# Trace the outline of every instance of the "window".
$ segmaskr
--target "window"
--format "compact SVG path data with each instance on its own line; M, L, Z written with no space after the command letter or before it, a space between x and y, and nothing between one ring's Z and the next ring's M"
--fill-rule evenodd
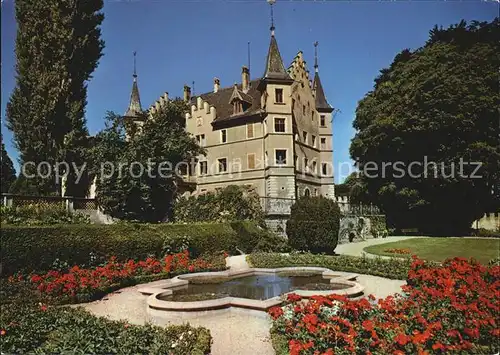
M285 132L285 119L283 118L275 118L275 132Z
M221 131L221 143L226 143L227 141L227 131L228 130L224 129L222 130Z
M303 169L304 171L308 171L309 169L308 164L309 166L309 162L307 158L304 158L304 165Z
M305 131L303 131L303 143L307 144L307 132Z
M320 125L321 127L325 127L326 126L326 122L325 115L321 115L320 118Z
M276 165L286 165L286 159L287 151L283 149L277 149L275 152L275 157Z
M310 190L307 188L305 188L304 192L304 196L309 197L310 195Z
M239 100L234 100L233 105L233 114L237 114L242 112L243 111L242 102Z
M312 135L312 146L315 147L316 147L316 136L314 135Z
M317 190L318 192L317 188L314 188L313 195L313 196L317 196Z
M327 165L326 163L322 163L322 175L327 176L328 174L328 170Z
M207 161L200 161L200 175L207 175L208 173L208 165Z
M277 89L279 88L275 89L275 102L278 103L283 103L283 89Z
M326 138L321 138L320 143L321 141L320 145L321 143L321 149L324 149L322 150L326 149Z
M306 114L306 107L307 106L303 105L303 116L307 115Z
M225 158L220 158L219 160L218 158L218 163L219 173L222 173L227 171L227 159Z
M249 123L248 125L247 123L247 138L253 138L254 136L254 127L253 123Z
M205 136L204 134L200 134L202 135L197 135L196 138L198 145L202 147L206 145Z
M313 109L311 112L311 117L313 122L314 122L315 114Z
M248 169L255 169L255 154L251 154L247 155L247 163Z
M318 162L314 161L312 163L312 171L315 175L316 173L317 167L317 163Z
M183 163L179 166L178 171L179 175L184 176L186 176L188 173L188 167L187 163Z

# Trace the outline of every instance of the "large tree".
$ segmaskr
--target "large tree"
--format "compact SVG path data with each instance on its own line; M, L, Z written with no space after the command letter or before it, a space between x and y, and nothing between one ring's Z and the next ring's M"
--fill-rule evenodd
M15 170L12 161L8 155L3 140L3 136L0 132L1 152L1 192L3 193L8 192L10 187L16 179Z
M20 153L20 164L31 162L37 165L41 162L47 162L53 167L56 161L81 166L86 159L88 133L84 116L87 96L87 82L96 68L104 46L101 36L100 26L104 17L101 11L103 6L103 0L16 0L16 16L18 27L16 42L17 72L17 84L7 105L7 125L13 131L15 144ZM59 194L61 186L57 184L53 176L47 179L34 178L28 181L39 194ZM67 183L67 195L85 195L86 184L76 185L72 168ZM34 174L32 168L28 174Z
M464 22L446 29L435 27L430 33L429 39L424 46L413 51L406 49L397 55L390 67L381 71L381 75L375 80L375 87L358 104L354 125L357 132L351 143L351 156L358 161L363 174L362 179L373 202L383 208L392 224L397 228L418 227L421 232L433 234L466 234L473 221L487 211L498 207L498 186L500 166L499 125L500 100L498 74L500 63L500 27L498 18L489 23L472 22L468 25ZM476 172L476 162L482 164Z
M98 204L104 212L115 218L148 222L157 222L166 220L171 216L172 204L178 193L178 185L181 180L178 169L189 169L197 155L205 153L198 145L195 139L185 131L185 113L188 108L183 101L176 100L170 102L160 110L156 112L152 118L146 120L142 126L136 129L135 123L127 121L122 117L110 112L106 119L106 128L96 136L93 151L94 171L96 175L97 188L96 192ZM182 165L184 161L189 165Z

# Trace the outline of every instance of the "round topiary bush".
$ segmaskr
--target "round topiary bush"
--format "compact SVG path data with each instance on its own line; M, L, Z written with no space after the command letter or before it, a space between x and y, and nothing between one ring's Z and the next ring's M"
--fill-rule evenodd
M333 254L338 242L338 238L340 219L340 210L335 201L321 196L315 197L301 197L291 208L291 215L286 225L286 231L288 238L289 244L293 249L315 253L324 253Z

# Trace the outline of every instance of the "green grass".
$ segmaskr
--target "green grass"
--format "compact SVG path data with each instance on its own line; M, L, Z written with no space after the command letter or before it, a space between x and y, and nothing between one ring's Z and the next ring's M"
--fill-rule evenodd
M484 239L462 238L416 238L396 242L392 242L371 246L364 248L365 252L378 255L402 257L409 257L409 255L396 254L385 252L388 249L409 249L411 253L425 260L442 261L448 258L456 257L473 258L482 263L486 263L495 258L499 257L500 243L500 239Z

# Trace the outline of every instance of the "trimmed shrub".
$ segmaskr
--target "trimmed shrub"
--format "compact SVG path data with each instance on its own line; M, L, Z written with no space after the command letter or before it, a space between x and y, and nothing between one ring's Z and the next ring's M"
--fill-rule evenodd
M2 353L11 354L33 353L42 354L161 354L183 355L187 354L200 355L209 354L211 346L211 336L209 330L185 325L162 327L149 325L143 326L134 325L121 321L112 321L102 317L96 317L81 308L53 307L18 304L3 308L0 320L1 342L0 349Z
M315 253L326 253L333 254L337 245L340 221L340 210L335 201L320 196L314 197L302 197L292 206L290 218L287 222L286 229L289 244L293 249Z
M204 254L211 254L223 251L234 254L238 253L238 249L247 253L252 251L263 238L274 238L272 234L256 226L252 222L244 221L233 225L226 223L168 224L71 225L45 226L30 227L10 226L2 227L2 233L0 254L2 266L2 274L6 275L19 271L43 271L52 269L55 261L71 265L90 266L99 265L114 255L118 261L143 260L150 256L159 258L168 253L174 253L187 248L192 258Z
M251 266L257 268L276 268L296 266L312 266L328 268L332 270L379 276L392 279L406 280L411 264L411 259L398 259L400 258L389 259L348 256L343 255L337 256L310 254L311 253L301 254L298 253L287 255L272 253L256 253L248 256L247 259Z
M37 204L33 204L29 205L16 207L6 207L2 206L0 209L0 224L29 226L63 224L89 224L90 222L88 216L76 213L70 213L62 206L45 206Z
M264 218L264 214L260 203L259 196L252 190L244 186L230 185L218 191L208 192L198 196L184 197L175 202L174 209L174 219L178 222L223 222L239 220L252 220L263 226Z

